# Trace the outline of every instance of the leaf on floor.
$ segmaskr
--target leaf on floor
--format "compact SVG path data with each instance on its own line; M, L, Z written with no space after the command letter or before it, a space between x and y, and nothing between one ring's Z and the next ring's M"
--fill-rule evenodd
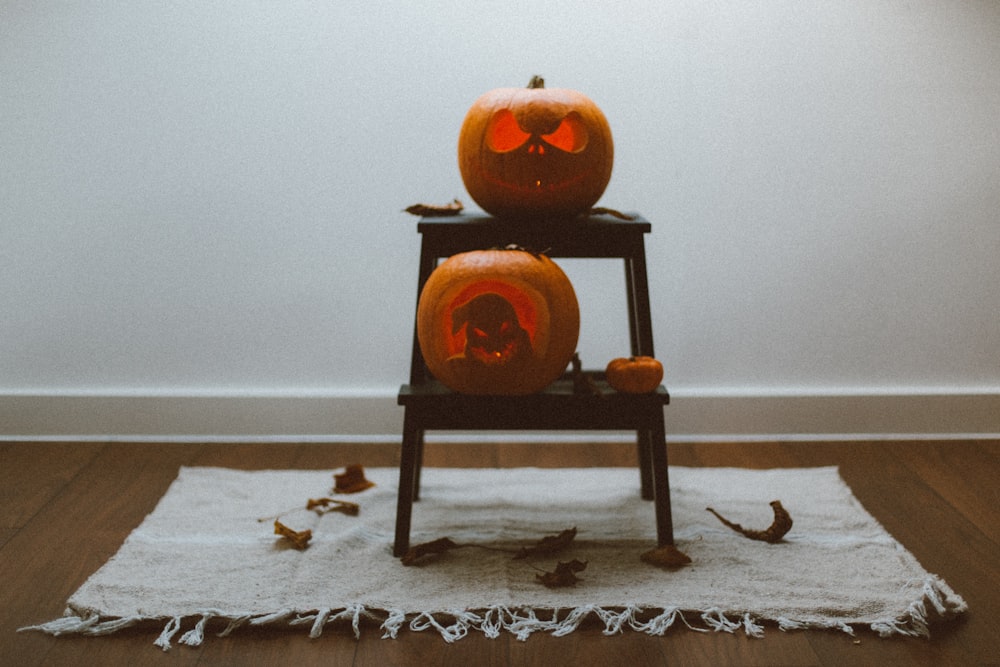
M376 485L366 478L363 466L359 464L347 465L343 473L334 474L335 485L333 491L338 494L349 494L358 493Z
M557 535L552 535L544 537L539 541L530 547L522 547L520 551L513 557L516 559L521 559L537 555L554 553L566 548L575 539L577 532L577 527L564 530Z
M727 520L712 508L705 508L714 515L725 525L750 539L774 543L781 541L784 536L791 529L793 522L789 514L778 500L770 502L774 516L772 524L765 530L744 529L741 525Z
M568 562L559 562L553 572L545 572L542 574L536 574L536 579L545 586L551 588L556 588L573 586L581 580L575 574L586 569L588 563L575 559Z
M301 531L296 531L283 524L279 520L274 520L274 533L283 539L291 542L292 546L299 550L303 550L307 548L308 544L312 537L312 531L308 529Z
M449 538L443 537L432 541L418 544L413 546L401 557L401 561L404 566L408 566L412 565L417 561L426 556L440 554L463 546L456 543Z

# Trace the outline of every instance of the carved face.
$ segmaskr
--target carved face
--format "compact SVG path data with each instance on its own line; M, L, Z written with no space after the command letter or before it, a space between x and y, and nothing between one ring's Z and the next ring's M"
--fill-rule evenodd
M576 348L579 330L579 308L571 283L559 267L547 257L518 250L486 250L455 254L435 268L422 289L417 308L417 333L421 353L430 372L445 385L456 391L475 394L525 394L541 390L564 372Z
M496 293L485 293L476 296L452 312L452 334L458 334L464 326L466 339L465 352L466 358L488 365L500 365L525 357L530 357L532 353L531 342L527 331L521 326L515 309L509 301Z
M476 101L466 116L459 136L459 164L463 180L472 198L486 211L501 217L572 217L590 209L603 193L610 178L613 159L613 144L609 127L601 109L579 92L563 89L545 89L533 79L534 87L523 89L498 89L485 94Z

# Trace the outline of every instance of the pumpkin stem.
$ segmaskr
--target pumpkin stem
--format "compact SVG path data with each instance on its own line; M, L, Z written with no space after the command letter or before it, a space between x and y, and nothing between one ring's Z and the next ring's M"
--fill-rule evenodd
M529 89L540 89L544 88L544 79L538 75L534 75L531 79L527 87Z

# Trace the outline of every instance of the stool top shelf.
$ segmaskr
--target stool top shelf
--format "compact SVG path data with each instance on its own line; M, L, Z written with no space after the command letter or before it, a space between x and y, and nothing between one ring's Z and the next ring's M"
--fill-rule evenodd
M424 244L440 257L476 249L482 249L516 244L532 251L544 251L549 257L578 257L582 258L629 257L642 248L642 236L651 231L651 223L638 214L629 213L630 220L622 219L609 214L595 215L569 220L552 221L548 220L500 219L484 214L462 214L455 216L421 218L417 226L418 232L423 235Z

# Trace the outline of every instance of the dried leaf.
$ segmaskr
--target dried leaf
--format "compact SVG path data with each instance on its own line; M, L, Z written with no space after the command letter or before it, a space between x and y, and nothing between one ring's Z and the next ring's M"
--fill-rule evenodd
M376 485L365 478L364 467L358 464L347 465L344 472L339 474L334 474L335 486L333 492L341 494L351 494L363 491Z
M324 497L317 499L309 499L306 506L306 510L314 510L318 515L327 512L338 512L352 516L357 516L360 511L360 506L356 503Z
M449 538L445 537L412 546L401 558L401 562L405 566L413 565L419 559L429 555L440 554L453 549L460 548L460 546Z
M635 219L635 217L610 208L600 207L595 207L590 210L591 215L610 215L617 218L630 221Z
M576 527L562 531L557 535L551 535L543 538L531 547L522 547L520 551L514 556L514 559L521 559L540 554L551 554L566 548L574 539L577 533Z
M581 580L575 574L586 569L587 563L575 559L568 562L559 562L556 567L554 572L545 572L542 574L536 574L536 579L545 586L551 588L566 587L574 585Z
M408 213L419 216L427 217L452 216L460 214L464 207L458 199L454 199L450 204L442 205L414 204L403 210Z
M640 559L644 562L663 568L674 569L691 563L692 559L681 551L674 545L665 545L642 553Z
M771 525L765 530L746 529L739 525L724 518L712 508L705 508L716 516L723 524L751 539L774 543L779 542L791 528L793 523L789 514L778 500L770 502L774 515L774 519Z
M572 356L572 368L571 372L574 390L575 394L589 394L599 397L603 395L603 392L593 379L582 370L582 362L578 352Z
M308 529L301 531L296 531L288 527L276 519L274 522L274 533L285 539L289 540L296 549L303 550L307 547L312 535L312 531Z

